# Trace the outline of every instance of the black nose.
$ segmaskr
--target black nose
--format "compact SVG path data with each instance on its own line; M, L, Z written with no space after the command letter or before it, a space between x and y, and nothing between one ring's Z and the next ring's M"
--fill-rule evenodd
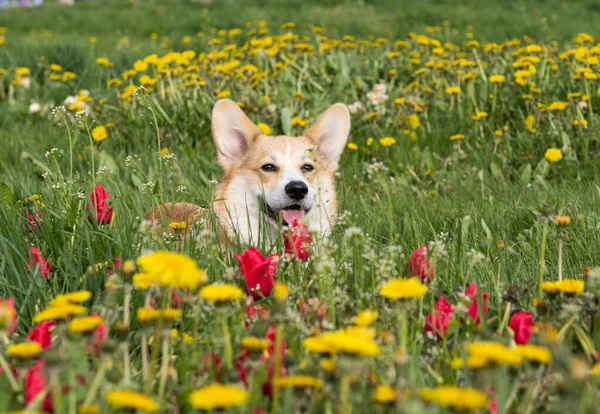
M292 181L285 186L285 191L287 195L291 198L295 200L300 200L304 198L308 193L308 186L304 182L300 181Z

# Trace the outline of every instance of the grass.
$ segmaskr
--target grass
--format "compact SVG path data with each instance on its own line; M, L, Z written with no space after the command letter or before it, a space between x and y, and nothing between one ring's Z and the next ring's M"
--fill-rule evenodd
M189 2L171 0L134 2L89 0L70 8L52 4L1 11L0 25L7 28L0 51L0 150L0 298L14 298L18 317L15 335L3 335L6 343L21 342L34 324L31 320L59 294L82 290L94 293L87 307L102 316L110 338L101 340L102 354L92 352L92 337L72 334L61 321L54 330L54 346L43 355L47 364L57 363L32 403L23 393L23 377L31 365L19 365L17 390L10 391L10 376L0 376L0 406L39 408L45 391L52 396L56 412L73 412L83 401L110 410L102 395L115 387L141 390L160 403L162 410L192 410L186 399L191 390L213 382L240 383L240 372L226 363L242 354L241 337L267 335L271 357L252 356L247 413L259 406L272 412L350 412L385 412L393 406L372 403L375 385L391 385L399 407L410 403L416 412L434 409L416 396L419 387L458 382L478 389L499 402L499 412L560 412L566 407L590 410L597 395L590 371L600 338L594 324L597 289L589 276L585 295L544 295L540 306L540 280L555 280L560 272L578 280L600 261L599 238L598 90L592 42L576 45L572 40L580 31L594 33L600 21L600 4L592 1L395 1L363 2L259 1ZM131 272L118 267L154 249L180 250L206 269L210 283L245 284L234 256L250 246L231 242L223 250L210 232L184 244L139 230L143 215L162 200L186 200L210 206L220 171L211 137L209 114L216 99L227 95L240 102L253 122L269 124L275 134L300 135L304 128L292 125L292 116L310 123L333 102L363 103L352 116L351 146L343 153L337 178L340 221L330 240L317 240L308 263L285 259L279 266L276 279L289 285L290 298L284 305L269 297L259 302L271 310L244 329L242 305L215 306L179 288L185 311L172 326L162 319L146 326L134 312L142 305L171 306L171 289L155 286L145 293L130 285ZM453 359L466 356L465 342L488 339L512 345L508 322L515 310L531 311L538 326L532 342L549 347L555 360L551 368L523 364L520 370L498 365L487 370L451 369ZM335 355L336 368L329 373L303 345L303 338L349 325L359 310L377 310L377 359ZM410 275L410 260L422 260L436 269L426 298L401 303L383 299L378 289L389 280ZM271 364L285 366L288 374L309 374L324 380L323 392L282 390L270 398L261 392ZM421 332L440 295L454 304L456 312L443 338ZM96 183L106 186L115 218L110 224L97 223L86 207ZM463 293L476 281L480 305L489 293L489 310L478 324L465 313L475 302ZM123 77L152 52L161 57L171 51L195 53L174 55L175 64L155 65ZM283 49L268 55L271 45L240 47L249 39L263 43L266 36L246 33L268 28ZM35 245L53 268L46 279L30 251ZM257 244L264 254L283 253L283 239ZM374 84L385 83L387 98L381 104L371 103ZM354 35L321 52L318 47L331 44L310 29L316 24L330 40ZM130 95L146 75L150 94ZM564 158L553 163L545 155L549 148L560 149ZM239 37L214 34L212 30L243 28ZM91 131L106 125L108 138L96 142ZM286 21L297 23L290 31L309 39L286 39ZM410 257L424 243L430 247L427 259ZM571 217L567 228L554 225L557 214ZM218 63L241 61L234 69L215 69ZM428 45L422 45L412 32L428 35ZM257 67L240 74L236 71L247 62ZM489 80L495 73L506 77L496 85ZM569 102L564 110L551 108L554 102ZM341 332L342 343L360 340ZM96 63L101 56L111 61L111 68ZM171 338L166 328L177 327L179 336ZM383 137L395 138L391 147L380 143ZM277 359L282 340L289 351ZM219 367L212 367L213 353L222 359ZM407 402L401 399L405 388L413 393ZM229 42L236 48L217 57ZM17 75L18 67L29 68L30 74ZM86 380L82 387L75 384L77 374ZM0 332L6 322L0 305ZM171 363L179 378L167 375ZM577 47L586 47L584 57L577 56ZM31 104L40 104L40 111L31 114ZM60 392L66 383L77 392ZM87 105L87 117L75 115ZM76 79L60 78L71 70ZM357 383L347 373L360 373ZM52 111L52 104L68 107ZM505 43L517 37L519 45ZM460 94L448 92L459 85ZM315 54L301 52L311 46Z

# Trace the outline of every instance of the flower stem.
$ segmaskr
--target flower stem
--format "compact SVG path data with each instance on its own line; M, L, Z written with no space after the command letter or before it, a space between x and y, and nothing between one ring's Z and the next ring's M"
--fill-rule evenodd
M166 385L167 374L170 357L170 350L169 343L170 331L163 331L162 352L162 362L160 378L159 387L159 397L160 401L163 401Z
M9 365L6 361L2 353L0 353L0 366L2 367L5 374L10 384L12 391L16 392L19 388L19 386L13 374L10 366Z
M541 298L543 293L542 286L544 274L545 251L548 229L548 220L544 218L544 225L542 237L541 249L539 263L539 295Z
M281 326L278 324L276 329L275 342L275 364L273 376L273 383L279 376L280 370L281 352L282 330ZM280 387L273 387L273 397L272 414L276 414L278 410L279 402L279 395Z
M89 389L84 401L84 404L90 404L94 399L101 383L102 383L108 364L107 358L104 358L101 363L99 368Z
M221 319L221 325L224 342L224 351L227 367L230 371L233 367L233 351L231 343L231 337L228 324L227 317L226 315L223 315Z
M350 374L345 372L341 379L340 390L341 412L343 414L352 414L352 406L350 402Z
M563 278L563 242L562 238L559 238L558 243L558 277L561 282Z
M52 402L54 411L58 413L65 413L64 405L62 388L60 383L59 372L55 367L50 374L50 380L52 395Z
M123 320L125 327L129 328L130 312L131 290L131 284L126 284L124 288L124 313ZM129 350L129 345L126 341L123 348L124 366L124 380L125 384L129 384L131 379L130 359Z

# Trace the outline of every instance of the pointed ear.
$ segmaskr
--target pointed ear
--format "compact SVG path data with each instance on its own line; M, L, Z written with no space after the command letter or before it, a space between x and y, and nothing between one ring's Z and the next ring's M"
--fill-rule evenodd
M247 150L252 140L257 136L263 133L244 113L235 102L227 99L222 99L217 102L214 107L212 113L212 128L213 138L217 149L219 164L225 169L229 168L243 157Z
M347 108L344 104L338 103L333 105L324 112L313 126L306 131L304 135L311 139L316 146L318 154L325 160L327 164L333 163L337 163L345 147L350 130L350 115Z

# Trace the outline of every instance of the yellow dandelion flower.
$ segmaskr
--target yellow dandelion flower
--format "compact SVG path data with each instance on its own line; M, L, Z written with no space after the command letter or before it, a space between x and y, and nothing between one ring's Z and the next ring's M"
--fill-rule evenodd
M305 95L301 92L294 92L293 95L294 98L303 99L305 98Z
M147 307L141 307L136 310L137 319L138 319L140 323L144 324L157 320L160 316L160 312L157 310L153 308Z
M156 283L164 287L177 288L188 288L193 290L207 281L207 276L205 271L198 268L197 264L194 260L183 254L174 252L164 251L156 251L156 252L143 256L137 259L137 263L140 267L143 273L152 274L156 276Z
M179 222L170 222L169 225L170 228L177 231L182 231L186 229L187 227L187 223L183 221Z
M354 143L351 142L347 144L347 148L351 150L355 151L359 149L358 145L355 143Z
M27 67L18 67L14 69L14 71L15 75L20 77L29 75L31 72L31 70Z
M305 347L312 352L319 353L337 354L340 353L352 355L367 356L374 356L379 354L380 350L378 345L374 340L375 331L369 328L359 327L346 328L335 331L322 334L315 337L306 338L303 343Z
M402 105L405 104L406 100L404 97L399 97L394 100L394 103L398 105Z
M250 397L249 393L237 387L223 384L214 384L198 389L192 392L189 398L190 403L195 408L208 411L218 409L223 409L243 404L247 402Z
M105 126L101 125L99 125L94 128L91 133L92 137L95 142L100 142L106 139L107 137L107 130Z
M273 289L273 296L276 301L280 303L285 302L289 296L289 288L287 284L283 283L276 283Z
M143 273L138 273L133 276L133 284L140 289L145 290L149 288L149 286L157 283L157 278L155 274Z
M410 116L409 114L408 120L409 124L412 129L416 129L420 127L421 125L419 117L415 114L411 114Z
M60 320L68 318L70 316L81 314L86 312L88 310L82 306L69 303L62 303L64 304L52 305L44 309L34 316L33 323L37 323L48 320Z
M420 395L426 402L434 402L439 404L446 408L458 411L464 411L477 410L483 408L487 403L487 399L484 393L472 388L465 388L457 386L444 385L433 389L425 388L418 391Z
M596 363L592 368L592 375L596 376L600 376L600 363Z
M373 324L377 319L379 315L378 312L379 311L367 309L359 313L353 320L354 324L358 326L369 326Z
M373 137L369 137L366 141L366 145L369 146L371 146L374 141L374 138Z
M38 356L42 350L40 343L36 342L26 342L22 343L8 346L6 350L9 356L15 359L24 360L28 360L34 358Z
M464 134L457 134L450 136L450 140L461 140L465 138Z
M71 293L57 295L51 302L50 305L57 305L70 303L74 303L76 304L86 302L92 298L92 292L84 290L83 291L69 292Z
M311 376L299 375L290 376L276 377L273 381L273 386L283 388L322 388L323 382L319 379Z
M583 293L585 286L585 282L567 278L560 281L548 282L543 282L541 287L544 292L548 294L554 294L561 293L570 294L574 294Z
M557 101L548 105L546 109L550 111L562 111L566 109L569 105L569 102L563 101Z
M560 161L563 157L562 151L560 149L556 148L550 148L546 150L545 155L544 155L546 160L552 163L555 163Z
M564 227L569 225L571 221L571 219L569 216L563 215L556 215L554 219L556 225L560 227Z
M241 342L241 346L251 351L262 351L268 348L270 344L268 340L261 338L249 336L242 338Z
M325 371L329 372L333 372L335 369L336 364L334 359L328 358L322 358L320 361L320 365Z
M382 146L387 147L394 145L396 142L396 140L392 137L383 137L385 138L381 138L379 141Z
M503 83L505 79L506 78L502 75L493 75L491 76L490 76L489 80L492 84L496 84Z
M500 343L488 341L483 341L479 342L474 342L467 345L468 360L467 361L468 365L472 367L481 367L489 365L519 365L522 361L522 355L515 349L511 349Z
M552 355L549 348L530 344L525 344L523 345L517 345L516 350L521 354L524 359L546 365L551 363L552 359Z
M80 317L72 319L69 323L68 328L70 332L77 333L84 333L94 331L103 322L101 317L97 316L89 316L85 317Z
M85 404L80 404L78 408L78 414L97 414L101 411L100 410L99 406L96 404L87 404L83 403Z
M264 123L258 123L258 128L262 131L264 135L270 135L272 131L270 126Z
M108 58L103 57L99 57L96 59L96 63L101 66L103 66L109 68L114 66L114 64L110 62Z
M140 410L148 412L152 412L157 411L160 407L160 405L147 395L131 390L117 390L108 392L105 396L106 400L113 406L116 408L131 410Z
M423 284L419 278L414 277L407 279L393 279L380 288L379 293L383 296L390 299L410 299L423 297L428 292L428 288Z
M307 122L307 120L305 120L300 117L296 117L298 116L292 118L291 122L293 126L299 126L303 127L306 126Z
M449 95L457 95L461 93L461 89L460 86L448 86L445 91Z
M51 64L50 66L50 70L56 72L61 72L63 69L61 65L57 64Z
M203 287L200 291L200 296L204 298L213 303L219 303L233 301L242 299L244 295L243 291L238 287L234 285L224 284L219 284L217 285L211 285Z
M396 401L396 395L395 391L393 387L389 385L383 385L381 384L377 386L374 398L376 402L383 403L390 403Z
M222 91L217 94L217 98L221 99L225 98L229 98L231 96L231 92L228 90L224 90L226 91Z

